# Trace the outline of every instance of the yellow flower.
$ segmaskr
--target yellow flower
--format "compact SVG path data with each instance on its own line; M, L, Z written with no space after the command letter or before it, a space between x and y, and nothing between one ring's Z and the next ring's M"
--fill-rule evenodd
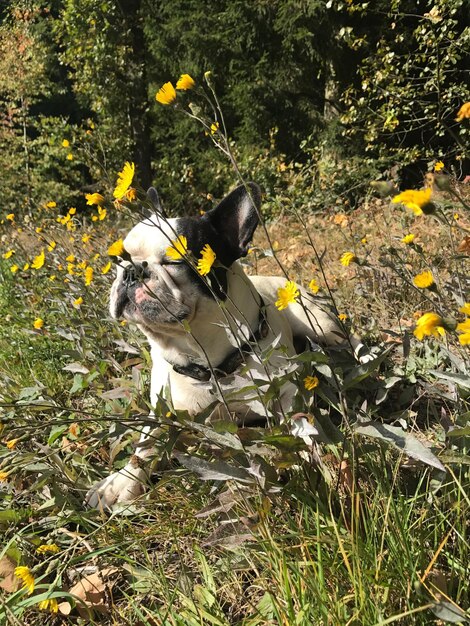
M343 322L345 322L348 318L347 314L343 313L342 313L338 315L339 320Z
M429 312L423 315L417 320L414 334L421 342L425 336L435 336L433 337L445 336L445 331L442 318L437 313Z
M3 482L7 480L9 475L9 472L0 471L0 482Z
M99 206L97 208L99 221L103 221L106 217L107 213L107 210L102 208L103 207Z
M55 280L56 280L56 275L53 275L49 276L49 281L51 281L51 282Z
M76 208L75 207L71 207L68 212L69 215L75 215L76 211Z
M47 202L45 206L48 208L55 208L57 205L57 203L53 201L48 201L50 202Z
M5 259L7 259L11 258L12 255L15 254L15 250L11 249L10 249L1 256Z
M441 161L437 161L434 167L434 171L437 172L441 171L444 167L444 163Z
M15 448L17 443L19 440L19 438L13 438L15 439L8 440L6 443L6 447L11 450Z
M15 264L10 267L10 270L13 274L17 272L19 269L18 265Z
M84 274L85 280L85 285L88 286L92 283L93 279L94 272L93 268L89 266L90 267L87 267Z
M115 198L120 200L125 195L131 184L133 180L135 172L135 167L134 163L126 162L121 172L118 173L118 177L115 188L113 194Z
M89 234L84 234L81 239L84 244L88 243L91 237Z
M176 84L176 89L179 90L189 90L195 87L195 82L193 78L189 75L187 74L182 74Z
M176 98L176 92L171 82L167 82L160 88L156 95L156 99L160 104L168 105L172 103Z
M38 604L38 608L41 610L49 611L51 613L58 613L58 603L56 599L54 598L48 598L44 600L43 600Z
M465 303L460 309L459 307L459 311L464 314L470 316L470 303Z
M27 271L30 267L30 265L31 264L27 263L23 266L23 271Z
M38 318L34 321L33 325L35 329L42 329L44 325L44 323L43 319L39 318Z
M70 263L74 263L76 259L74 254L69 254L71 255L67 256L65 260Z
M77 308L80 307L83 302L83 299L80 295L80 297L73 301L73 306Z
M56 245L57 245L55 241L51 241L48 246L48 251L53 251L55 249Z
M219 129L219 122L214 122L216 123L212 123L210 127L211 133L213 136Z
M428 188L423 190L407 190L399 194L392 199L392 203L400 203L413 211L416 216L420 215L426 212L426 207L431 204L432 188Z
M280 287L277 291L278 299L275 303L275 306L280 310L287 308L290 304L295 302L300 293L296 284L292 281L287 281L284 287Z
M72 159L74 158L72 153L68 153L66 159L70 161L74 160Z
M405 235L401 240L401 242L407 245L409 245L413 243L415 238L415 235L410 233L410 234Z
M467 102L462 105L457 114L456 121L459 122L466 118L470 118L470 102Z
M104 196L99 193L94 193L90 194L86 194L85 197L87 201L87 205L97 205L101 204L105 200Z
M31 267L34 269L39 269L43 267L45 260L45 254L43 249L40 254L34 258L32 264L31 262Z
M75 274L74 270L74 266L75 267L73 263L68 263L67 267L67 271L68 275L73 275Z
M357 258L354 253L350 252L346 252L341 256L340 261L343 266L347 267L353 262L357 262Z
M6 216L6 219L10 221L14 221L15 217L16 216L12 213L11 213Z
M117 257L122 256L125 251L124 246L123 240L121 239L120 239L116 241L109 247L107 252L109 256L115 256Z
M304 383L305 389L309 390L310 391L314 389L319 385L319 381L317 377L315 376L308 376L304 378Z
M198 273L203 276L209 273L216 258L216 256L209 244L206 244L200 252L202 258L198 259L197 268Z
M180 235L177 239L171 242L171 246L167 247L166 251L166 255L170 258L174 260L180 259L186 255L188 251L187 244L187 240L184 235Z
M456 330L459 334L459 341L461 345L470 345L470 318L467 318L464 322L457 324Z
M316 294L319 290L320 288L316 280L314 279L312 279L309 283L308 287L313 294Z
M101 269L101 273L103 274L107 274L110 270L112 266L112 264L113 263L109 262Z
M66 148L70 146L70 144L69 140L65 139L62 142L62 147Z
M15 568L14 572L16 577L20 578L23 582L24 587L29 590L28 591L29 596L33 593L35 585L35 581L33 576L30 570L27 566L20 566Z
M35 230L36 233L40 234L43 230L43 228L41 227L36 227Z
M41 544L35 551L39 554L44 554L49 552L52 553L56 553L60 552L60 548L55 544Z
M421 289L431 288L434 284L434 278L432 272L427 270L417 275L413 278L413 282L415 286Z

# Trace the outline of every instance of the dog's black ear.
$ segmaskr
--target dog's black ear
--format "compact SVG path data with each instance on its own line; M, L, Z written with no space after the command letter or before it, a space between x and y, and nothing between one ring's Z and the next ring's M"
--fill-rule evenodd
M164 218L168 218L161 204L159 196L157 191L152 185L147 191L147 198L151 205L151 212L164 217Z
M259 220L259 209L261 205L261 190L257 184L250 182L246 185L241 185L232 191L213 209L205 213L215 229L232 246L239 248L235 252L237 258L245 256Z

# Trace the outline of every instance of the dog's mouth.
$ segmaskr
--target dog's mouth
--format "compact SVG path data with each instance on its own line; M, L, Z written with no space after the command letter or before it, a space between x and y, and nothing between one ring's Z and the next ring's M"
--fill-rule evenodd
M137 282L131 285L121 281L117 287L114 295L113 314L116 318L122 318L147 325L172 325L177 324L191 317L192 309L174 294L167 289L153 282Z

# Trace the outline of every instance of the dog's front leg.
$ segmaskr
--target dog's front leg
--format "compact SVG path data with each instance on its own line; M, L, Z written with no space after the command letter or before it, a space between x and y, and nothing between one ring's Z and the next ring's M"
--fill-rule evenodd
M148 482L147 458L153 454L154 450L152 443L152 426L148 425L142 428L139 444L135 452L131 457L125 467L117 472L115 472L93 485L86 495L85 503L88 507L106 510L111 510L115 504L131 502L144 493ZM151 403L155 406L159 395L168 381L168 364L157 354L152 351L152 358Z

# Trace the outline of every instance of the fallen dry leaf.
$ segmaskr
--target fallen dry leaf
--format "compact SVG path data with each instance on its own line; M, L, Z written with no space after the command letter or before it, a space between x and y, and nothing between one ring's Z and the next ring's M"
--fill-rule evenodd
M114 576L119 570L116 568L106 568L95 573L82 577L68 592L77 598L77 610L82 618L90 618L90 612L97 612L101 614L109 614L112 602L111 592L116 580ZM65 602L58 606L62 614L68 614L66 611L70 612L67 606L69 602Z
M6 555L0 559L0 588L1 588L8 592L14 592L18 590L23 584L21 580L13 574L16 566L17 566L16 562Z

